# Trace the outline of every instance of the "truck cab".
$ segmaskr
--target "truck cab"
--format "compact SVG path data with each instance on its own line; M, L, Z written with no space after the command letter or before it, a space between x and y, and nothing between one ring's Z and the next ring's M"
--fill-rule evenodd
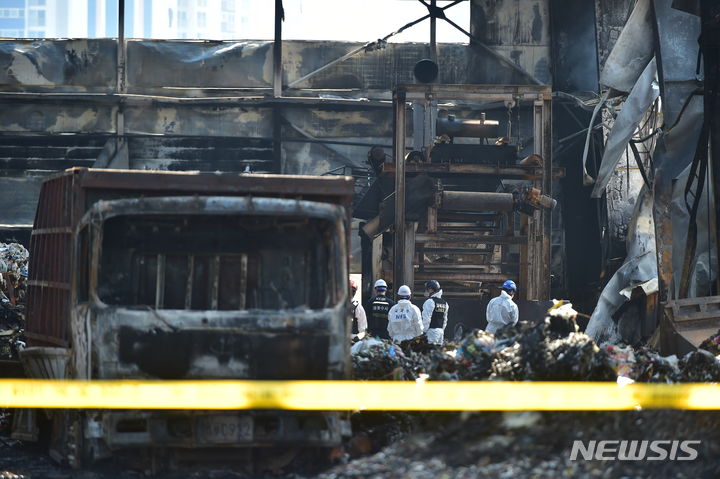
M308 186L305 194L278 194L278 178L269 175L264 197L237 186L231 195L219 188L202 187L203 182L214 180L201 174L179 191L148 190L130 187L139 172L99 172L99 176L116 175L114 188L97 189L86 172L69 176L77 182L75 198L84 196L85 207L72 228L69 300L65 346L48 344L48 317L37 301L28 316L29 337L36 341L22 353L29 370L40 361L64 361L61 367L43 368L65 378L110 380L119 379L177 380L182 379L341 379L347 377L349 362L347 331L348 211L343 203L329 196L324 198ZM342 433L350 427L339 413L260 411L95 411L53 412L55 454L77 465L130 449L181 453L185 450L254 448L284 445L330 447L339 445ZM43 276L41 262L49 261L42 227L31 243L31 271ZM51 286L47 280L31 277L29 295ZM353 185L343 182L341 198L351 198ZM255 188L263 183L262 178L255 178ZM240 181L235 174L228 183ZM293 188L290 177L285 188ZM163 173L151 173L161 180Z

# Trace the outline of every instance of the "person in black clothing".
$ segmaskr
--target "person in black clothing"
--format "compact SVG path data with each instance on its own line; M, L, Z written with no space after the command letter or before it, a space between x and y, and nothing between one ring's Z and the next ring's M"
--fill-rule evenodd
M449 306L446 300L442 298L443 292L438 281L434 280L429 280L425 285L426 292L425 296L429 298L424 303L422 312L423 328L429 343L434 344L443 345L444 331L447 325Z
M375 282L374 288L377 295L370 299L370 314L368 320L368 330L370 334L376 337L386 339L390 339L387 329L388 325L388 313L391 307L395 305L394 301L386 296L387 288L387 284L384 280L380 279Z

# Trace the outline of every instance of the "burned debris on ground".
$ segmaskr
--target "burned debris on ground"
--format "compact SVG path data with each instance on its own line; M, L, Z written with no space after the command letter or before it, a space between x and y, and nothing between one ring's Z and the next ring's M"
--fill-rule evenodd
M607 345L598 346L590 337L578 331L573 319L550 316L534 325L521 322L494 335L478 330L471 332L460 341L439 346L429 344L423 336L398 345L375 338L366 338L352 346L354 379L365 380L495 380L594 381L616 381L621 377L641 382L709 382L720 381L720 360L709 350L701 349L694 351L679 359L675 356L661 356L647 347L633 348L629 346ZM713 341L719 336L712 336L706 343L717 346Z
M420 414L414 433L372 455L356 459L346 464L335 466L320 476L325 479L398 477L429 478L445 477L464 478L486 477L493 478L533 477L542 478L575 477L601 478L620 477L719 477L720 465L716 459L719 453L715 432L720 426L720 418L716 412L655 410L650 411L576 412L516 412L432 413L433 422L424 425ZM680 437L700 441L697 460L691 461L625 461L571 460L573 441L612 440L616 439L646 441Z
M518 477L530 475L537 477L611 477L617 474L647 476L646 463L641 461L608 464L601 461L572 461L569 456L573 441L614 438L650 440L672 436L702 440L699 460L692 462L692 472L700 477L717 477L720 471L717 461L717 445L710 439L720 420L715 412L668 411L566 412L390 413L361 412L354 415L354 429L362 438L363 449L349 448L350 463L332 468L323 478L404 476L421 477ZM662 356L646 346L635 348L623 345L597 345L589 336L579 332L574 320L557 313L534 325L522 322L493 335L477 329L458 341L439 346L428 344L423 336L397 345L369 337L353 345L354 378L364 380L544 380L643 382L720 382L720 356L716 356L720 331L703 342L701 348L682 357ZM666 460L654 471L670 477L683 477L690 469ZM408 433L401 441L397 440L398 430ZM357 458L363 452L369 456Z
M27 286L29 253L27 249L19 243L0 243L0 360L17 359L19 350L25 345L24 339L25 319L25 301Z

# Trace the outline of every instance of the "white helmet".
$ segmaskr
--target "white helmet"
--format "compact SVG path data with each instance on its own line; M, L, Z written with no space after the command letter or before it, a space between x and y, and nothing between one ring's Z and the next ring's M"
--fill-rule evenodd
M406 285L402 285L398 290L398 295L402 297L403 296L411 296L411 292L410 288Z
M387 288L387 283L382 279L378 279L374 284L374 288L383 287Z

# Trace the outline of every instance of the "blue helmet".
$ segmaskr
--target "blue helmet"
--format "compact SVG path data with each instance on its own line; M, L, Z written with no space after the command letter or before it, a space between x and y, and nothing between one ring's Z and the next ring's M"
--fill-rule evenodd
M504 290L515 291L517 290L517 287L514 281L510 280L506 280L503 284L501 288Z

